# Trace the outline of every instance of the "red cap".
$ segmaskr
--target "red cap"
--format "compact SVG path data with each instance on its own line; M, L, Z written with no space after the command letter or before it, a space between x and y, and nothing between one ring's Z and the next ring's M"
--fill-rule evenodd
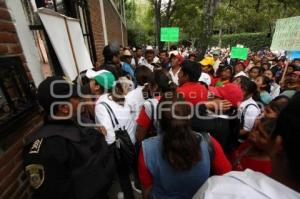
M180 65L184 62L184 58L179 54L175 55L176 54L172 54L170 58L170 60L174 57L176 57L178 60Z
M209 87L209 90L217 97L223 98L223 99L227 100L232 103L233 106L237 107L243 100L243 93L241 89L238 85L232 83L228 83L220 87Z
M293 73L299 76L300 76L300 71L294 71Z

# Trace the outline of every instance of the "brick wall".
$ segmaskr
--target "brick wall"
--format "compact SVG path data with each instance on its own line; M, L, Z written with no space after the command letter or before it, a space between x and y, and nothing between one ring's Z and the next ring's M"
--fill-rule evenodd
M122 45L122 38L121 25L121 21L118 14L116 12L114 8L110 2L110 0L103 0L104 4L105 15L107 31L108 39L109 42L118 42L119 45Z
M103 30L102 22L101 13L100 7L99 0L88 0L88 4L90 13L92 28L94 39L95 46L96 50L97 60L97 65L101 64L103 61L103 59L102 52L105 45Z
M99 0L88 0L89 9L91 18L92 28L94 39L96 51L97 59L97 64L102 64L103 60L102 52L105 45L103 30L102 20L101 15L101 11L100 7ZM108 42L118 42L118 44L122 45L122 44L121 21L118 14L115 10L110 1L111 0L103 0L104 6L106 25L107 30ZM123 34L125 46L127 45L127 30L125 26L123 24Z
M10 132L10 135L4 139L0 140L1 142L0 163L0 199L25 199L30 198L30 193L31 193L28 181L25 174L24 174L22 162L22 153L24 138L38 128L41 124L41 118L37 110L33 110L22 122L21 124L15 127L14 132ZM24 67L28 77L32 81L31 75L27 66L26 60L22 52L22 48L19 41L12 18L9 11L6 6L4 0L0 0L0 57L17 57L21 58Z

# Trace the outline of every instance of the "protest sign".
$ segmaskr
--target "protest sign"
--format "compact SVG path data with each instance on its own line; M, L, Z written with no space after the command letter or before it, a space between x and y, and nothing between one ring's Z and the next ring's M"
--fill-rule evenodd
M282 19L277 20L276 25L275 34L274 32L271 48L271 50L275 51L278 50L295 51L300 50L300 16L296 16L298 17L294 17Z
M288 56L289 60L291 60L295 59L300 58L300 51L288 51L287 54L287 58Z
M249 49L247 48L232 47L231 52L231 58L241 59L242 60L246 60L248 56Z
M159 40L166 42L178 42L179 38L179 28L177 27L163 27L165 28L161 28L161 39Z

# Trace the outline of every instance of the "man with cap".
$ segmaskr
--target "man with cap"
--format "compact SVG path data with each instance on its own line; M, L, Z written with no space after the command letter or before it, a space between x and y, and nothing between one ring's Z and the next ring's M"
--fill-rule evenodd
M225 100L231 104L231 109L212 112L210 111L205 111L199 114L203 117L194 117L192 120L192 127L195 131L200 132L210 132L220 143L225 152L230 152L236 144L237 138L239 131L238 127L239 119L235 116L237 112L238 105L243 101L243 94L241 88L237 85L230 83L220 87L209 87L209 91L213 97L210 99L216 101L221 100Z
M105 198L112 181L112 177L115 171L114 160L110 150L106 143L103 135L93 128L85 128L78 125L76 120L77 110L80 104L80 100L76 88L63 79L58 77L49 77L41 83L38 88L37 98L40 104L44 108L45 114L44 125L36 132L31 135L26 142L24 149L24 161L25 171L29 179L30 184L33 189L33 198L36 199L88 199Z
M154 50L152 46L147 46L146 49L145 55L145 59L143 63L141 63L141 64L146 66L153 71L154 67L152 64L154 63L158 63L159 62L159 58L156 57L155 54Z
M122 70L126 72L132 79L135 79L133 67L131 66L132 56L131 52L127 49L123 52L123 61L121 62L122 68Z

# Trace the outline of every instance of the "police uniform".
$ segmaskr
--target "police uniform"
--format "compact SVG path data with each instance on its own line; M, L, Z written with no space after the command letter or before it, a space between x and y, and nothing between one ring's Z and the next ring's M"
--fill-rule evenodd
M72 199L80 198L84 199L93 198L104 198L114 175L114 160L103 136L95 130L90 128L82 128L77 126L71 121L66 120L58 121L54 121L48 122L29 139L25 148L25 155L24 159L25 171L29 177L29 181L34 191L33 198L51 199L68 198Z
M106 194L111 184L115 172L114 159L111 150L108 146L103 135L93 128L87 128L81 127L76 123L71 120L56 120L51 119L45 120L45 124L27 140L24 149L24 161L25 171L29 179L30 184L33 189L33 199L95 199L106 198ZM55 97L50 98L50 84L58 78L51 77L42 82L38 89L38 100L45 110L49 111L50 104L57 101ZM66 87L62 90L63 85L58 85L53 88L53 93L66 94Z

